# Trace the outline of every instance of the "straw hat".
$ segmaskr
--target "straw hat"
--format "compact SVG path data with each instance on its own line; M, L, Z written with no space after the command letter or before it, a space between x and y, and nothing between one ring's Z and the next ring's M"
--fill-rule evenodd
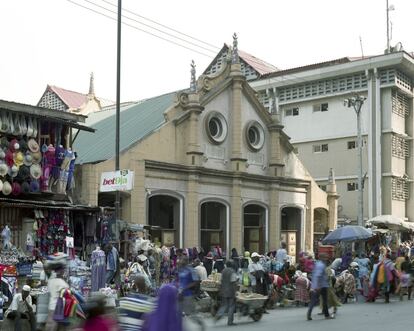
M40 185L38 180L32 180L30 183L30 192L33 193L38 193L40 190Z
M20 146L17 140L18 139L14 139L10 141L9 146L9 150L14 153L15 151L19 150Z
M34 164L38 164L40 163L42 159L42 155L40 151L36 152L31 152L32 160L32 161Z
M42 171L40 165L38 164L32 164L30 168L30 173L31 177L35 179L39 179L41 176Z
M19 183L15 182L13 182L12 187L12 195L17 196L21 194L21 187Z
M21 184L21 189L23 194L29 194L30 192L30 186L29 182L25 181Z
M31 167L29 166L31 166L33 162L33 158L30 152L26 152L26 153L23 160L24 165Z
M39 146L35 139L30 139L27 144L29 149L31 150L29 151L35 152L39 152Z
M14 165L8 169L8 175L13 178L17 176L19 169L20 168L15 165Z
M3 183L2 192L5 195L10 195L12 191L12 188L9 182L7 181L6 181Z
M6 163L1 163L0 166L0 177L5 177L3 176L7 175L9 167L8 166Z
M16 166L20 167L23 163L24 158L23 153L19 151L19 152L14 153L13 157L14 163Z

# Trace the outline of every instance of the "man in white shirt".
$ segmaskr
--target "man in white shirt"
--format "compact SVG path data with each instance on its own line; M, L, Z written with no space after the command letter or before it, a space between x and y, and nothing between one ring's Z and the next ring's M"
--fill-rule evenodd
M5 324L10 323L15 325L16 330L21 329L27 329L27 327L22 326L29 324L32 331L36 329L35 321L32 303L32 299L30 295L31 288L27 285L24 285L21 293L16 293L13 297L12 302L8 310L5 315L6 319ZM8 328L5 326L6 330Z
M286 262L287 258L287 252L286 248L287 246L285 242L282 242L281 244L281 248L278 249L276 253L276 260L280 263L284 264Z
M202 264L200 260L201 259L196 258L193 263L193 266L199 277L200 281L206 280L208 278L207 274L207 270L206 269Z

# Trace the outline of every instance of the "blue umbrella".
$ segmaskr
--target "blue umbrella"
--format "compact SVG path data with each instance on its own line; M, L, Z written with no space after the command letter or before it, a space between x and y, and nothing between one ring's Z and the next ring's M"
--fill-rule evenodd
M370 239L373 235L371 231L361 226L345 226L336 229L330 233L322 240L323 244L331 244L336 243L342 241L352 241Z

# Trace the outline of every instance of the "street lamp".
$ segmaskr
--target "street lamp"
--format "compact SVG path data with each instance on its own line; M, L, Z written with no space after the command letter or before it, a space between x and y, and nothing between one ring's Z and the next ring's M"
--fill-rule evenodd
M349 108L353 107L357 116L357 130L358 152L358 225L364 226L363 217L363 186L362 163L362 144L361 121L361 109L363 104L366 99L367 98L363 96L355 95L355 96L344 100L344 105Z

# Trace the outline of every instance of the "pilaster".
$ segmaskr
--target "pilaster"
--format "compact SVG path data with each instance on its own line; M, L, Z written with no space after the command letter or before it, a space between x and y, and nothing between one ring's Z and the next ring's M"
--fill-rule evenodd
M198 183L199 179L198 175L190 175L188 179L188 192L186 202L186 208L187 214L184 223L184 247L194 247L198 246L200 235L199 227L198 194Z
M242 204L241 191L241 179L235 177L233 180L232 192L231 207L232 214L231 212L230 236L230 246L228 250L231 250L231 248L236 248L241 253L243 246L242 242L243 224Z
M269 219L269 250L272 251L278 249L280 245L280 240L281 232L280 234L281 225L279 205L279 189L276 185L272 185L270 193Z

